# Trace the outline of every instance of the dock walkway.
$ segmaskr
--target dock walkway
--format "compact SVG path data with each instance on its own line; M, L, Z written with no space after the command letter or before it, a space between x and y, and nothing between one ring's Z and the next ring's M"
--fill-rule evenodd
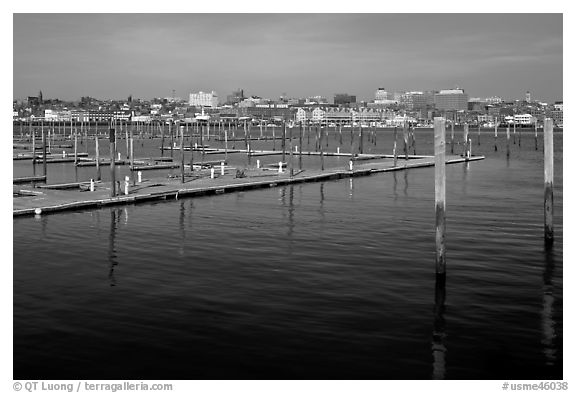
M290 177L290 171L287 167L282 174L268 168L249 168L244 171L245 177L236 177L236 170L229 170L221 177L217 171L215 179L210 179L210 170L200 170L192 172L195 176L191 177L189 171L186 175L184 184L179 176L146 179L142 182L130 187L128 195L110 196L111 182L98 182L93 192L78 188L64 189L36 188L32 185L13 185L13 217L37 214L40 208L41 214L52 213L77 209L91 209L114 205L127 204L217 194L254 189L280 186L298 183L324 181L343 178L369 175L384 172L434 166L434 156L427 156L407 160L399 158L395 167L393 159L385 159L381 161L355 162L352 171L347 168L309 169L301 171L294 167L294 175ZM454 155L446 157L446 165L484 159L484 156L474 156L468 159ZM123 192L123 187L116 191Z

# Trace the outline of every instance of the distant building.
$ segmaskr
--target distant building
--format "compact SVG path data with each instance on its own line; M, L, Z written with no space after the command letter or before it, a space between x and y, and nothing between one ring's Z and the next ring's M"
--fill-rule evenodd
M514 120L516 124L521 125L530 125L534 123L536 119L530 114L517 114L519 115L514 115Z
M400 103L405 105L406 109L411 110L415 110L426 109L428 102L427 96L423 92L417 91L407 92L401 95Z
M375 100L378 101L387 100L389 99L388 92L382 87L380 87L375 93Z
M528 103L532 102L531 101L531 94L528 90L525 95L525 101Z
M232 94L227 96L227 98L226 103L229 104L233 105L238 103L245 99L243 89L238 89L237 91L233 91Z
M214 91L207 93L201 91L198 93L190 93L189 104L190 106L213 107L218 107L219 102L218 95Z
M458 111L462 110L466 111L468 108L468 96L463 89L451 89L447 90L442 90L434 95L434 99L437 110L448 111Z
M356 96L343 93L338 93L334 95L334 104L337 105L348 105L352 103L356 103Z

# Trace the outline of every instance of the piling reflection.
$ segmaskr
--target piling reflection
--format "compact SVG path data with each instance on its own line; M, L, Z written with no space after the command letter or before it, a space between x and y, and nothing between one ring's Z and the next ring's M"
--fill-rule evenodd
M394 201L397 201L398 197L397 186L398 181L397 180L397 174L395 170L393 173L394 182L393 187Z
M543 346L542 350L546 361L546 366L553 366L556 364L557 356L557 351L555 343L556 335L556 324L553 318L554 310L554 293L553 276L555 264L554 257L554 252L552 248L547 248L545 252L545 268L543 274L542 308L541 317L542 337L541 342Z
M179 251L179 255L182 256L184 255L184 247L186 243L186 240L185 219L186 214L185 201L183 200L180 201L179 222L179 230L181 237Z
M408 196L408 170L404 170L404 188L403 190L404 196Z
M349 178L349 195L350 199L353 199L354 188L353 177Z
M108 278L110 282L110 286L116 286L117 281L114 274L115 268L118 264L117 259L117 254L115 242L116 234L119 223L121 219L122 211L120 210L113 209L109 212L111 213L110 226L109 240L108 257L109 269Z
M445 286L446 282L446 274L436 274L435 290L434 319L432 341L432 351L433 363L432 378L437 380L446 378L446 347L445 343L446 337L446 325L444 316L445 308L446 290Z
M290 186L288 191L289 195L288 200L288 227L287 236L289 240L289 252L291 256L293 249L293 241L294 225L295 227L294 220L294 186Z

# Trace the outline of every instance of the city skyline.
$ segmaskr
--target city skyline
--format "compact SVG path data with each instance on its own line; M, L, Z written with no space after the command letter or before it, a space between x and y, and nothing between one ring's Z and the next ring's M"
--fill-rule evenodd
M247 96L254 94L268 98L278 97L284 93L290 97L324 96L330 99L336 92L356 95L359 100L373 100L377 87L385 87L388 91L437 90L461 87L472 97L500 96L506 99L522 99L529 90L533 99L548 102L562 100L562 14L120 14L13 14L13 98L21 99L42 91L45 97L78 100L82 95L105 99L168 97L175 89L176 95L185 99L191 92L215 90L222 98L241 87Z

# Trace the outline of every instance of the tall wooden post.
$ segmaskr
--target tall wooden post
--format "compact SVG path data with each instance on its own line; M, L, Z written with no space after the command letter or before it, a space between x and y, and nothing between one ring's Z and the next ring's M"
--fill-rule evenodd
M451 154L455 153L454 152L454 127L455 119L453 118L450 124L451 124Z
M510 156L510 128L508 124L506 131L507 145L507 150L506 155L508 159Z
M395 126L394 129L394 142L393 147L394 165L396 168L397 164L397 126Z
M128 151L130 162L130 168L132 180L133 185L136 185L136 175L134 169L134 146L133 129L133 125L131 125L129 132L130 133L125 136L129 137L129 154ZM126 130L128 131L128 123L126 126Z
M99 144L98 135L96 132L95 137L95 153L96 173L96 180L99 181L101 180L101 175L99 159Z
M245 149L246 149L248 153L247 153L249 156L248 147L248 138L247 123L245 119L244 121L244 127L245 145Z
M478 122L478 145L482 144L480 142L480 138L481 126L480 122Z
M126 147L126 152L127 158L131 158L130 147L130 141L129 134L128 125L127 123L125 129ZM121 119L120 124L122 124L122 120Z
M78 138L77 131L75 128L74 133L74 164L76 165L78 161L78 151L77 146Z
M111 128L109 131L110 151L110 160L111 182L111 197L116 197L116 191L115 168L116 145L115 140L115 129Z
M46 136L42 126L42 138L43 162L43 175L46 176L47 176L47 161ZM43 120L42 123L43 125Z
M498 123L496 119L495 121L495 125L494 142L494 151L497 151L497 146L498 128Z
M36 149L35 142L35 128L32 127L32 122L30 119L30 125L32 144L32 164L34 169L35 163L35 159L36 155L35 153Z
M293 126L290 127L289 135L290 141L289 140L290 154L290 177L292 177L294 173L293 166L293 139L292 141L293 133Z
M535 136L535 150L538 150L538 145L537 141L538 143L537 136L537 124L538 122L536 118L535 120L535 124L534 129L535 133L534 138Z
M168 126L169 124L170 141L170 155L172 159L173 157L174 137L174 136L172 128L172 123L170 120Z
M436 117L434 120L434 141L435 163L435 184L436 236L436 274L445 275L446 271L445 246L445 212L446 208L445 191L445 118Z
M554 238L553 219L553 180L554 176L553 129L553 120L547 117L544 121L544 164L545 190L544 199L545 221L545 240L546 246L550 246L553 242Z
M302 170L302 160L303 142L303 129L302 122L300 122L299 127L299 170Z
M283 127L282 132L282 162L285 162L286 144L285 145L286 139L286 125L285 121L283 121L282 126Z
M177 129L179 128L180 130L180 140L181 160L181 182L184 183L184 166L185 162L184 151L184 127L182 126L178 127L178 123L176 123Z
M161 157L165 156L164 155L164 126L163 122L161 125L159 122L158 126L159 124L161 135Z
M320 141L320 149L321 167L322 172L324 169L324 151L322 141L324 134L322 126L320 124L320 133L319 137Z
M404 146L405 160L408 160L408 124L405 120L404 122L403 127L403 136Z
M463 153L464 157L468 158L469 157L468 140L469 127L468 123L464 123L463 134L464 149Z
M360 124L359 141L359 153L362 154L363 154L363 129L362 124Z
M513 125L513 143L516 144L516 122L514 118Z

